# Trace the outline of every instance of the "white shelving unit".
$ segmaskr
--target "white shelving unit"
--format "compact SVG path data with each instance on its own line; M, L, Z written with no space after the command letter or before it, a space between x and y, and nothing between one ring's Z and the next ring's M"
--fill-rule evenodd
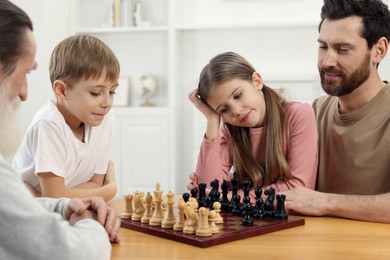
M148 0L142 0L142 14L144 19L151 22L150 26L140 27L113 27L108 24L108 20L112 15L111 10L114 0L73 0L71 4L73 27L74 34L87 34L95 36L104 41L115 53L121 65L121 76L130 78L129 105L124 107L114 107L113 110L116 116L114 150L114 156L118 188L118 197L136 190L147 191L152 191L158 181L163 190L176 190L175 169L175 102L173 94L174 90L173 64L171 61L175 56L172 51L174 50L172 39L172 27L170 23L171 0L162 0L158 1ZM149 73L157 79L157 92L152 101L156 105L152 107L139 107L142 101L141 94L140 77ZM116 90L120 94L121 86Z
M194 169L201 139L205 129L205 120L187 99L187 93L196 87L199 74L204 65L214 56L225 51L235 51L247 58L261 73L266 83L272 87L284 89L291 98L305 102L310 102L321 93L316 81L317 24L321 1L301 0L282 1L266 0L259 1L241 0L142 0L144 18L151 21L151 27L129 27L109 28L100 26L107 20L113 0L73 0L70 8L74 11L71 18L74 33L95 35L108 44L116 54L121 64L121 75L131 77L129 107L115 108L116 122L115 159L119 189L118 196L137 190L152 191L156 182L160 182L164 191L185 192L188 176ZM139 78L146 72L158 77L159 85L156 101L157 106L152 108L139 108ZM301 16L292 10L308 10L309 15Z

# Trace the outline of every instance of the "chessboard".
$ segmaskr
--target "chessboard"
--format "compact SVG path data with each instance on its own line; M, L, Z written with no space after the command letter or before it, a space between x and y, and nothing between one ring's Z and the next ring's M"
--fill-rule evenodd
M241 224L242 220L242 217L234 215L229 211L220 213L225 222L219 225L219 233L213 235L208 237L202 237L194 235L186 234L180 231L175 231L172 229L167 229L160 227L153 226L129 219L122 219L121 227L152 235L191 245L203 248L217 245L242 239L265 234L285 229L303 225L305 222L303 218L293 216L289 216L288 219L282 219L266 218L259 220L254 220L254 224L251 226L245 226Z

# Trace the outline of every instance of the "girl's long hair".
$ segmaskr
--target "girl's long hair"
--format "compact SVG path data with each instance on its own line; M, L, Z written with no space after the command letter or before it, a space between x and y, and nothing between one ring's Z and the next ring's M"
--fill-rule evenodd
M260 143L264 150L265 158L265 164L263 168L253 155L252 149L252 145L249 133L250 128L234 126L227 123L224 123L231 136L228 146L239 182L239 186L242 187L242 182L246 177L250 180L253 186L259 185L264 186L274 183L280 180L289 179L292 177L290 168L283 153L283 140L288 145L289 136L286 121L286 113L284 105L284 99L274 90L265 85L262 90L264 97L266 109L265 121L264 142ZM201 99L207 103L207 98L214 85L238 78L243 80L252 81L252 76L255 71L251 64L238 54L232 52L228 52L215 56L201 72L198 88Z

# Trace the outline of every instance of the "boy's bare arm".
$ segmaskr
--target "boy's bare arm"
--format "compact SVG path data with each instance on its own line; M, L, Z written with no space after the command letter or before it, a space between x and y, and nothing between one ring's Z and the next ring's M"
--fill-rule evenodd
M56 175L50 172L44 172L38 174L40 182L42 192L42 196L47 197L51 197L56 198L65 197L72 198L77 197L82 198L94 196L98 196L102 197L106 201L111 200L115 195L117 190L117 186L114 178L110 178L110 181L104 182L104 186L99 186L95 183L92 182L83 184L83 187L77 186L79 187L67 188L65 187L64 178ZM103 178L106 175L102 175Z

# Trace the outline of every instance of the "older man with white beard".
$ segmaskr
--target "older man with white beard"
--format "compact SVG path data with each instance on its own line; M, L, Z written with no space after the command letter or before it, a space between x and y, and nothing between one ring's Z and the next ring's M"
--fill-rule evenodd
M0 140L0 151L3 156L8 156L13 155L20 142L20 135L18 131L17 122L16 124L17 113L21 103L21 100L18 96L9 102L0 102L0 113L1 117L0 132L1 139ZM1 85L0 90L0 100L4 101L9 99L11 95L10 93L12 88L10 80L6 79Z
M36 67L35 57L36 47L35 40L32 32L33 28L31 21L25 12L7 0L0 0L0 140L0 242L0 259L109 259L111 255L111 246L110 241L119 242L118 233L121 221L117 218L115 211L106 205L102 198L95 197L82 199L56 199L42 198L34 199L19 177L7 163L3 156L12 155L16 150L19 143L19 137L16 122L16 113L21 102L27 100L27 83L26 74Z

